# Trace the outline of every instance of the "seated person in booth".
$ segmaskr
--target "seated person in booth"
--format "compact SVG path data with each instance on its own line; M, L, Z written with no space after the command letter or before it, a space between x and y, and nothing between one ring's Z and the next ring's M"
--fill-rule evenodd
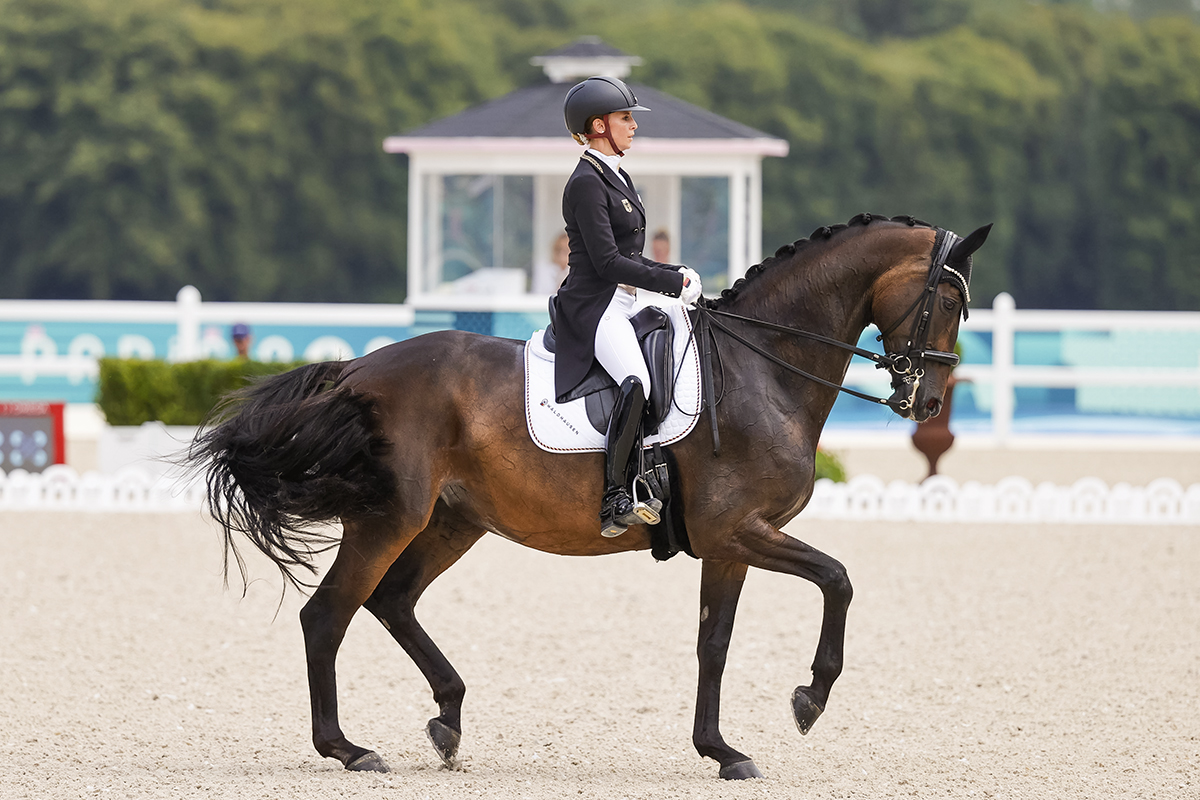
M554 239L551 251L551 261L539 263L535 266L532 283L532 294L550 295L555 293L565 279L569 269L568 260L570 249L568 236L564 231Z
M649 385L649 372L630 322L638 288L678 298L692 305L702 296L700 276L688 267L657 262L642 255L646 237L646 213L631 177L620 166L620 158L631 145L637 128L632 112L646 110L622 81L607 77L591 77L570 89L563 104L567 129L578 143L587 147L564 189L563 212L569 244L569 273L557 293L555 390L559 403L584 378L595 358L621 387L606 434L605 486L600 513L602 536L611 537L624 533L629 525L656 521L656 511L635 507L623 478L637 438Z
M653 261L664 262L670 258L671 247L670 246L670 236L666 229L660 228L655 233L652 240L651 250Z

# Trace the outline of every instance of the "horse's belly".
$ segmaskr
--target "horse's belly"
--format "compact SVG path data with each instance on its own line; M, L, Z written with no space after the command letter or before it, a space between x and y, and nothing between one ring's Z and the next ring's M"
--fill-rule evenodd
M546 487L545 492L513 492L514 496L495 501L486 502L463 485L456 484L443 489L441 498L450 508L469 522L515 543L544 552L560 555L587 556L650 548L649 532L645 526L633 526L622 536L610 539L600 536L599 496L594 509L583 507L578 498L559 493L555 487Z

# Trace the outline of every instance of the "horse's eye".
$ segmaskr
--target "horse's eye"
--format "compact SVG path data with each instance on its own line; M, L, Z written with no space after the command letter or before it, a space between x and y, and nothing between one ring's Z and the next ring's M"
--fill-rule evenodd
M948 312L955 312L959 304L956 298L946 296L941 297L941 303L944 310Z

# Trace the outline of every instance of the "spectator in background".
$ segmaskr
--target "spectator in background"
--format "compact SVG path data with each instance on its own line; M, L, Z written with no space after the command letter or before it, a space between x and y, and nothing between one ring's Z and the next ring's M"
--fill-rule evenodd
M652 260L666 263L670 261L671 248L669 232L664 228L659 228L653 236L651 245L652 251Z
M551 251L552 259L550 263L541 263L534 269L532 290L534 294L550 295L556 292L568 273L569 244L568 235L564 231L556 237L552 244Z
M236 353L236 357L242 359L250 359L250 349L252 341L251 332L249 326L243 323L235 323L231 329L231 338L233 342Z

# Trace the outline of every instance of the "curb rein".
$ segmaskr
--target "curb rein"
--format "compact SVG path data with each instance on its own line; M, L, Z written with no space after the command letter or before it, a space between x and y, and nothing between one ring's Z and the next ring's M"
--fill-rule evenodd
M791 372L825 386L867 401L887 406L905 418L912 409L925 371L924 364L929 361L955 367L960 361L958 354L930 350L928 344L929 326L938 285L945 279L954 280L964 291L963 317L967 316L968 289L961 273L946 265L952 250L962 239L952 232L937 227L929 272L924 289L908 309L890 326L876 337L878 342L895 330L914 310L918 310L903 353L876 353L823 335L710 308L702 304L697 305L697 323L695 335L699 337L703 390L709 412L715 457L720 455L720 441L717 423L712 360L716 349L714 327L759 355ZM872 361L877 369L889 370L894 391L889 399L870 395L820 377L794 366L737 333L716 318L723 317L773 331L808 339L842 349Z

